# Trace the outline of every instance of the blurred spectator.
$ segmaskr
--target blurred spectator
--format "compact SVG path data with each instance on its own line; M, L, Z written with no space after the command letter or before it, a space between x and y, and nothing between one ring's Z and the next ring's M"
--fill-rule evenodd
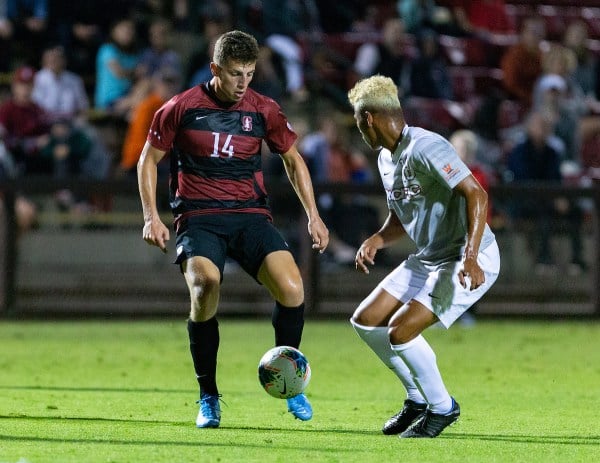
M181 74L178 70L167 67L156 72L152 78L152 89L148 96L133 110L133 116L130 121L127 130L124 141L117 174L135 175L136 171L136 165L143 147L147 139L148 133L154 114L164 103L181 90L182 78ZM165 156L166 161L161 164L166 168L163 171L159 170L159 174L168 174L168 161Z
M213 58L214 46L217 38L213 38L205 50L195 56L194 61L198 63L187 84L189 88L201 83L209 81L213 76L210 68L210 64Z
M53 40L62 45L66 53L69 70L81 76L84 80L88 92L92 95L95 75L97 51L109 32L110 26L115 18L120 18L128 16L132 1L126 0L51 0L50 15L50 25L53 29Z
M193 40L194 46L181 47L180 42L176 49L181 56L182 50L188 58L185 62L184 81L190 87L199 83L210 80L212 76L210 72L210 62L212 61L214 45L218 37L231 28L231 9L226 3L219 1L203 8L199 13L198 24L199 31L194 33L190 31L186 32L176 31L178 42L187 37L184 34L195 36Z
M531 17L524 20L521 26L518 42L507 49L501 60L501 66L503 73L503 83L510 96L517 100L527 108L531 106L534 85L542 72L542 52L541 47L542 41L545 37L545 26L543 20L538 17Z
M39 150L48 142L49 119L44 110L32 100L33 85L35 74L35 69L27 66L23 66L16 69L12 76L11 95L5 102L0 105L0 139L4 141L7 149L12 154L18 169L21 174L42 173L50 173L52 168L39 157Z
M562 44L574 53L576 60L576 65L571 74L574 81L581 89L586 97L596 100L600 98L600 61L595 53L588 47L589 33L589 27L585 21L579 19L570 22L565 30Z
M53 177L59 179L66 179L76 177L85 172L81 169L92 150L92 140L81 130L75 127L69 119L57 119L51 126L48 143L40 150L40 156L45 159L47 163L51 165Z
M82 129L77 127L68 119L59 119L52 124L48 143L40 150L40 156L46 164L50 165L53 178L60 180L68 180L74 178L98 178L98 171L100 166L96 164L92 158L94 150L94 144L92 138ZM56 204L61 211L66 212L73 209L79 212L87 212L90 208L87 200L74 196L69 189L60 189L55 195Z
M148 45L142 50L139 64L140 70L140 74L147 77L151 77L154 73L163 68L171 68L181 73L182 69L182 65L180 57L177 52L172 48L171 23L169 20L163 17L152 19L148 32Z
M577 60L573 51L559 44L553 44L543 56L543 73L534 88L534 106L539 107L546 107L557 113L559 117L555 132L565 143L565 157L571 160L580 161L580 148L583 143L600 133L600 104L596 99L586 96L583 90L574 79L573 73L577 65Z
M305 79L304 66L308 60L300 43L300 33L305 34L310 42L315 34L320 32L320 20L318 10L313 0L264 0L262 8L262 23L264 31L265 43L281 60L285 75L286 90L293 100L300 102L305 101L308 96Z
M329 182L336 183L350 183L363 184L372 181L372 172L364 154L349 144L349 135L344 125L334 116L320 117L317 130L306 135L299 143L300 150L311 172L311 176L316 184ZM354 261L356 249L377 223L377 212L367 203L361 195L347 195L324 193L317 199L330 231L329 251L336 263L350 263ZM359 226L354 219L357 215L361 215L361 222Z
M276 70L273 61L273 53L271 49L265 46L261 46L259 52L258 60L257 60L253 79L250 85L253 89L264 95L268 96L279 102L285 94L285 84Z
M453 91L452 84L444 56L440 52L438 36L432 29L422 29L417 37L418 55L410 62L410 94L414 96L430 98L449 99L453 99Z
M142 50L139 57L139 61L134 72L133 84L126 97L120 99L115 105L116 113L124 116L127 121L131 120L135 108L148 96L152 89L152 76L161 69L169 68L175 70L180 76L182 72L182 63L179 55L172 46L171 28L171 24L169 20L163 17L158 17L151 20L148 31L148 44Z
M48 0L5 0L0 3L0 35L4 40L0 42L3 48L6 47L8 61L6 67L15 64L35 66L40 60L40 53L47 39L48 25Z
M404 22L407 33L418 35L422 29L431 29L441 33L451 33L453 28L451 25L452 19L452 13L446 6L438 6L434 0L397 0L396 7L399 16Z
M137 78L136 72L140 57L137 48L137 41L135 24L131 19L123 18L116 21L111 28L109 40L101 45L98 51L96 62L96 80L94 104L97 109L114 113L118 115L125 115L131 108L131 101L127 99L129 93L132 89L133 85Z
M578 128L582 114L582 109L569 95L568 83L564 76L568 72L562 66L569 66L566 61L571 61L564 52L569 51L562 47L554 47L545 54L545 68L541 76L536 82L533 92L533 107L541 111L550 112L556 115L558 121L554 126L553 132L562 142L560 153L563 159L577 159L581 141Z
M231 29L232 22L231 18L232 10L231 4L233 0L212 0L208 2L200 2L193 0L169 0L161 3L167 7L162 9L167 13L153 16L160 16L168 18L172 25L171 35L173 39L172 46L181 58L184 68L194 52L205 47L207 42L214 36L219 34L213 31L213 27L223 31Z
M82 78L78 75L66 69L66 59L65 52L62 46L56 45L45 48L42 58L42 68L35 74L32 99L46 111L53 120L66 118L72 121L79 120L83 121L86 117L86 112L89 108L89 101Z
M406 32L411 34L418 35L423 28L432 29L434 28L434 17L437 6L435 0L398 0L396 6L399 17L403 20Z
M475 111L469 128L473 131L477 138L477 146L478 146L476 158L478 163L484 166L494 180L498 180L502 177L503 164L502 166L503 150L499 124L499 113L503 98L501 92L492 91L483 96Z
M354 63L354 70L360 78L367 77L372 75L379 74L392 78L397 85L402 89L407 88L408 73L409 66L406 64L411 60L406 54L406 38L403 21L399 18L394 17L386 20L383 26L381 41L375 42L368 42L361 45L357 51Z
M569 271L576 274L588 267L583 261L581 231L583 212L574 202L562 197L548 200L535 196L536 197L522 197L513 203L512 208L513 217L518 219L533 220L535 227L532 237L533 245L536 255L536 272L542 274L553 270L554 261L552 256L550 240L553 232L567 232L570 238L572 255ZM526 138L514 147L507 160L507 168L512 182L544 181L558 184L562 183L561 167L561 155L549 141L556 123L556 116L548 112L534 111L526 118Z

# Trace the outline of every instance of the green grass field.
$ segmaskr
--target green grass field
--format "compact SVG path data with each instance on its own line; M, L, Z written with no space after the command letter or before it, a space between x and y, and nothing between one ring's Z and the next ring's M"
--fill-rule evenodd
M258 385L256 369L259 358L273 343L269 320L243 321L221 319L221 346L218 378L225 405L220 429L195 429L197 389L188 352L185 321L99 322L26 322L0 321L0 463L95 462L283 462L589 462L600 461L600 323L479 321L473 328L431 329L425 334L435 350L448 388L461 404L461 420L435 440L403 440L380 433L381 424L400 407L405 396L399 382L376 359L346 322L307 321L302 348L312 364L312 379L307 392L316 413L310 422L299 422L286 412L285 401L269 397Z

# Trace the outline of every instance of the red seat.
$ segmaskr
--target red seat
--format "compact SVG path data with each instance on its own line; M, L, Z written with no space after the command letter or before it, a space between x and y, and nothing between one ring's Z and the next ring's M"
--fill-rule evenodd
M588 24L589 28L589 35L590 39L600 40L600 8L591 8L587 7L581 9L581 18Z
M581 149L581 163L583 167L588 168L600 168L600 135L591 138L583 143Z
M454 99L458 101L466 101L471 99L475 96L482 96L488 94L493 88L502 88L502 73L501 69L481 66L476 67L468 66L450 66L448 69L453 88Z

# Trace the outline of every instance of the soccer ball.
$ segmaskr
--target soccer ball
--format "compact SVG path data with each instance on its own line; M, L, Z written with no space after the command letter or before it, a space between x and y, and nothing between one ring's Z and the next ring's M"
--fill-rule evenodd
M258 367L258 374L259 382L268 394L276 398L287 399L295 396L303 392L309 383L311 376L311 371L309 363L307 359L302 352L293 347L287 346L279 346L271 349L264 354L260 360Z

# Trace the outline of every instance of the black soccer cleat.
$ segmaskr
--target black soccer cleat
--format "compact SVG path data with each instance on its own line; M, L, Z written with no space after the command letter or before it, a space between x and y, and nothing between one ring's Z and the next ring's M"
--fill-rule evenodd
M405 431L400 434L399 438L433 438L437 436L447 427L451 425L459 419L460 413L460 408L458 403L452 398L453 405L450 413L444 415L434 413L428 410L420 417Z
M427 406L425 403L421 404L406 398L403 408L396 414L389 419L384 425L382 429L383 434L390 435L399 434L403 432L420 416L425 413Z

